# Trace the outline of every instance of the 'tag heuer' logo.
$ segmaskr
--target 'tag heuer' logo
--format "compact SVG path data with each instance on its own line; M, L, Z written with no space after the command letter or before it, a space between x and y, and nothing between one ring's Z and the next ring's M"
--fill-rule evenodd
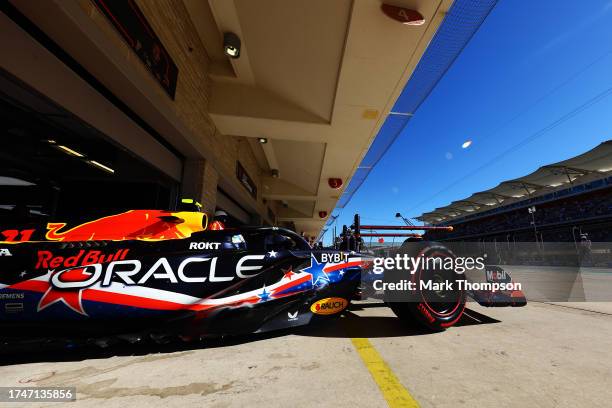
M325 298L318 301L313 304L310 309L313 313L321 315L329 315L341 312L343 310L348 306L348 301L345 299L337 297L330 298Z

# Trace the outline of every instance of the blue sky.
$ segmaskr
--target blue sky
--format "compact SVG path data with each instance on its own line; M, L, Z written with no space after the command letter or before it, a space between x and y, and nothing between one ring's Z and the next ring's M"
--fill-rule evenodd
M500 1L453 65L341 213L336 225L351 224L353 213L360 212L364 223L398 223L393 214L399 211L406 216L412 217L494 186L505 180L525 175L546 164L566 159L589 150L605 140L612 139L612 0L580 2L542 0L532 2ZM538 132L590 101L583 109L545 132ZM470 148L462 149L461 144L469 138L474 142ZM332 234L328 231L324 241L329 242Z

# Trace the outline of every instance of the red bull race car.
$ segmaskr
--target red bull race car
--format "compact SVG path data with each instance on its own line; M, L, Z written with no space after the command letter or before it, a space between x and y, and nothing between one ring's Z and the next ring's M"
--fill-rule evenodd
M290 230L274 227L211 228L206 213L151 210L133 210L70 227L63 223L49 223L39 228L6 228L0 231L0 337L5 343L38 337L78 337L91 339L123 336L133 340L171 336L190 338L257 333L305 325L337 316L348 307L370 275L373 257L351 250L313 250L301 236ZM443 299L436 308L433 298L413 303L387 302L398 316L405 319L409 313L427 327L436 330L448 327L460 318L465 306L465 291L455 291L455 296Z

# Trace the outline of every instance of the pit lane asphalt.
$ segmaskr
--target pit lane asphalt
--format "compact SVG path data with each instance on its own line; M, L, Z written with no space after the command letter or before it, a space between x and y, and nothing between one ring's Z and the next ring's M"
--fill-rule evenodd
M157 407L332 406L383 407L388 405L380 389L356 349L352 338L367 338L401 384L422 407L503 407L534 406L543 407L610 406L612 369L612 308L610 304L578 303L557 305L532 302L524 308L484 308L469 302L466 316L458 326L441 333L431 334L402 325L386 307L379 303L358 303L339 323L264 336L252 336L192 345L140 346L116 346L108 351L87 350L10 356L0 363L0 386L78 387L77 403L0 403L8 407Z

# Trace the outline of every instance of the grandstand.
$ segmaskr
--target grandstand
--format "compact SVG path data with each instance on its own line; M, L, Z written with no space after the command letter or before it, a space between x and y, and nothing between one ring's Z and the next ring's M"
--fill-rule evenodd
M503 182L492 189L476 193L471 196L415 217L429 225L453 225L453 233L428 233L426 239L444 241L503 241L576 242L585 237L591 241L612 242L612 139L585 153L570 159L541 167L527 176Z

